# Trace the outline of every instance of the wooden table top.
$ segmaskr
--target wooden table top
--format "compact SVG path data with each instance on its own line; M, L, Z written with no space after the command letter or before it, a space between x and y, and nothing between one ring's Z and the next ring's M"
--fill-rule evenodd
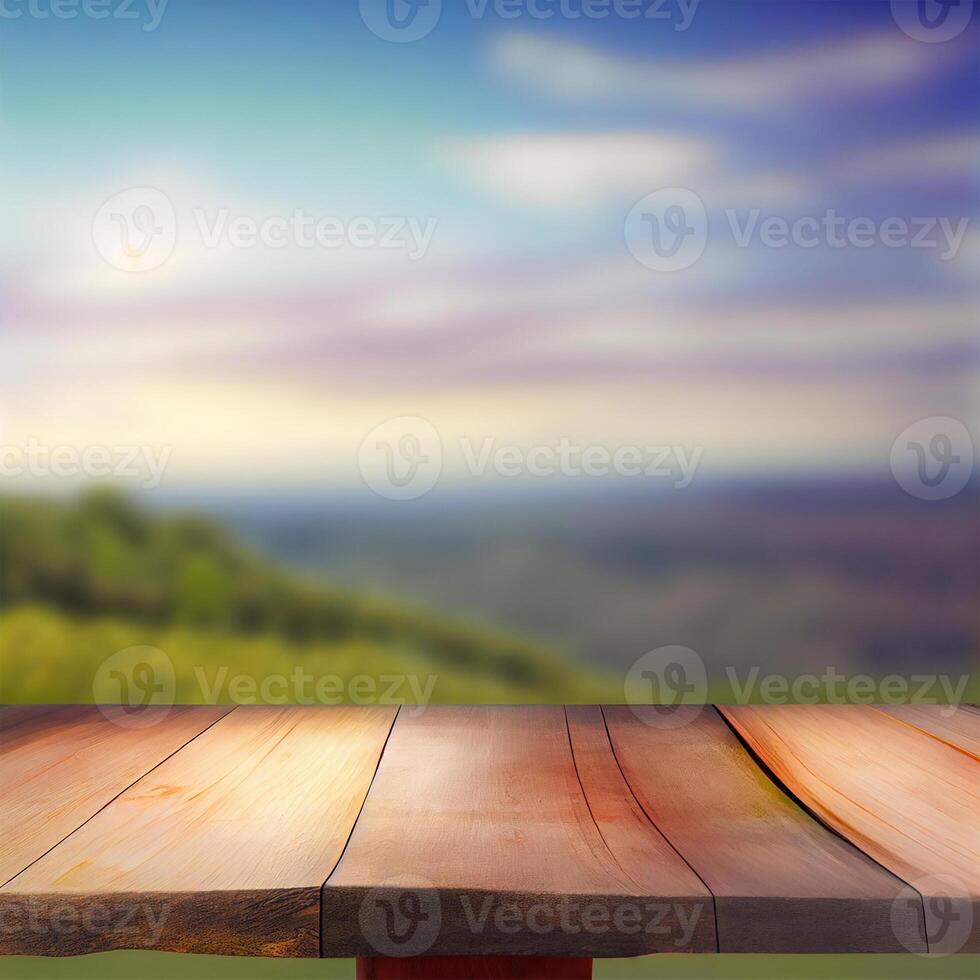
M0 953L62 955L126 948L270 956L625 956L659 952L980 951L980 710L971 707L761 706L675 708L560 706L526 707L158 707L138 714L91 706L0 706Z

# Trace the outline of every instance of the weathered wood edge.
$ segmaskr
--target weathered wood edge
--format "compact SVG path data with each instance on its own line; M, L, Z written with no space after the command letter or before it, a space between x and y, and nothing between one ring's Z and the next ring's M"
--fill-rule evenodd
M319 957L319 889L311 887L269 890L206 891L182 893L119 892L32 894L0 893L0 955L72 956L120 949L164 951L262 957ZM259 935L244 928L242 924L260 917L264 927Z

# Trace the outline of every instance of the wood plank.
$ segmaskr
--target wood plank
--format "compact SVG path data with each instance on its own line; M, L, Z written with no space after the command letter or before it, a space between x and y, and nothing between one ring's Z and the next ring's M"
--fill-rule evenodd
M322 890L324 955L387 956L453 955L620 956L678 948L711 948L706 912L684 935L681 920L697 885L648 833L651 860L664 857L661 881L670 894L650 894L649 871L626 871L598 830L576 770L564 710L559 706L431 707L419 714L401 713L344 857ZM625 808L602 811L605 826L620 814L630 820ZM622 838L637 842L642 829L624 829ZM671 902L677 887L684 893L679 913Z
M319 956L319 889L339 858L371 781L397 710L392 707L300 707L240 706L138 782L66 840L0 890L0 913L8 927L0 937L0 952L71 954L115 948L154 948L180 951L278 956ZM64 920L75 928L58 928Z
M667 901L684 922L695 924L691 940L698 951L715 951L717 946L713 897L705 884L675 850L645 814L625 780L612 750L601 706L566 706L566 714L575 765L590 811L602 838L619 865L646 895Z
M843 705L795 705L791 706L733 706L723 709L741 734L778 777L821 819L923 894L931 952L980 951L980 766L970 755L870 707Z
M112 709L92 706L17 706L6 706L0 716L0 885L10 880L105 807L115 796L230 711L230 707L152 707L144 709L143 722L158 717L158 721L135 728L115 723Z
M905 705L874 705L876 709L884 712L913 727L934 737L980 761L980 711L970 706L928 705L909 704Z
M524 957L511 957L471 956L467 957L421 957L396 959L376 958L361 958L357 960L356 980L592 980L592 960L587 958L530 956Z
M1 747L8 731L17 726L29 721L36 722L44 715L65 709L64 705L8 704L0 705L0 745Z
M714 895L720 952L884 952L926 948L916 933L923 910L894 904L902 895L903 883L811 818L760 769L713 707L612 706L604 709L613 747L626 779L646 813L703 879Z

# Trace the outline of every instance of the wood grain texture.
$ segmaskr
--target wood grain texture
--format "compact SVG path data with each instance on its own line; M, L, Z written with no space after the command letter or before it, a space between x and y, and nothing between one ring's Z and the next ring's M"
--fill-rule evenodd
M970 755L883 712L861 706L835 705L734 706L723 709L748 743L783 782L825 822L914 887L923 895L931 952L980 951L980 766ZM958 920L951 923L947 912Z
M980 762L980 710L972 706L926 705L875 705L876 709L884 712L912 727L924 732L969 755Z
M106 806L117 795L232 709L225 707L152 707L144 709L143 720L159 717L159 721L136 729L114 722L113 709L90 706L18 706L0 708L0 884L8 882Z
M160 708L160 723L135 729L112 723L96 707L0 707L0 860L15 870L0 891L0 953L75 954L122 947L276 956L356 956L375 979L448 975L531 979L586 969L590 958L664 951L925 951L947 951L980 949L980 779L970 743L974 717L870 707L802 706L724 708L737 736L714 708L434 707L422 710L367 707Z
M896 905L904 884L812 819L762 771L712 707L673 708L613 706L604 709L613 746L627 781L647 814L714 893L720 952L883 952L925 948L917 933L923 909Z
M508 957L471 956L467 957L360 958L357 962L356 980L592 980L592 960L585 958L563 957Z
M70 954L115 948L152 948L194 952L281 956L319 956L319 889L340 856L370 784L396 712L390 707L248 707L239 707L131 787L76 832L0 890L0 913L8 927L0 936L0 952Z
M322 889L324 955L388 956L455 955L617 956L709 945L710 932L699 925L711 913L708 906L694 923L685 919L689 897L676 909L669 896L654 895L620 864L598 830L576 772L564 711L561 707L430 707L420 714L401 713L343 859ZM697 886L658 843L650 856L664 855L662 882L670 882L670 890Z
M566 714L575 765L590 811L602 838L619 865L647 896L669 903L672 909L681 908L683 920L697 923L691 942L698 951L715 951L717 947L713 898L707 887L652 823L635 798L620 769L611 746L600 706L567 706Z
M59 705L18 704L14 705L0 705L0 746L2 746L7 731L29 720L35 724L45 715L59 711L64 711L66 706Z

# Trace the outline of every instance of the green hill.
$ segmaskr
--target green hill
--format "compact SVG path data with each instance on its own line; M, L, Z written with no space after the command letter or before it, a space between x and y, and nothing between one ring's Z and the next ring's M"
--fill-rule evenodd
M615 697L615 684L556 652L513 637L439 619L372 598L356 596L296 577L248 551L211 520L194 516L152 517L115 492L97 491L69 503L0 496L0 701L91 701L95 670L113 653L139 644L159 648L175 666L178 702L282 699L282 684L263 689L263 679L304 673L303 687L291 681L287 701L300 689L315 699L317 679L324 678L331 700L372 699L370 678L377 693L394 690L392 677L403 677L398 700L418 701L417 692L431 688L432 701L588 701Z

